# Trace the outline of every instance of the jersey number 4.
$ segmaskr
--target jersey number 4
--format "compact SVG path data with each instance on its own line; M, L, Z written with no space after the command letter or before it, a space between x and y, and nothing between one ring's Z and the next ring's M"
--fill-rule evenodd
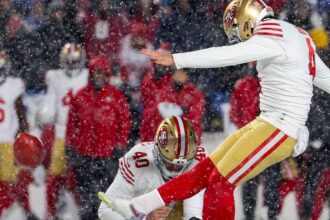
M315 51L312 45L311 40L310 38L306 38L306 42L308 46L309 50L309 69L310 75L314 78L316 73L315 62Z
M135 160L135 166L138 168L147 167L149 164L149 162L147 158L146 159L147 155L145 152L135 152L133 156L133 160Z
M315 56L315 51L312 45L312 42L309 36L308 38L307 36L306 41L308 47L309 53L309 66L308 64L310 75L314 78L316 73ZM302 34L308 36L308 33L306 31L301 28L297 27L297 30Z
M3 110L0 106L0 123L4 121L5 119L5 113L4 108ZM0 98L0 104L4 104L5 103L3 99Z

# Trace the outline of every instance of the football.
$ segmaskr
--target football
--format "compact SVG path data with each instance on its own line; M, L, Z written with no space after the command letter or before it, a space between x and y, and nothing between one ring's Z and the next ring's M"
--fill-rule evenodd
M19 164L23 166L31 168L35 168L42 163L46 155L46 151L42 142L36 137L27 133L22 133L18 134L15 140L13 148L15 161Z

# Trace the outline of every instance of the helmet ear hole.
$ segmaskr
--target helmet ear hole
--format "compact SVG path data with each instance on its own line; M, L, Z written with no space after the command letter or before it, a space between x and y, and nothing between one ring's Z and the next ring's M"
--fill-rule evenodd
M245 22L244 27L243 28L244 32L248 30L249 29L249 25L248 22Z

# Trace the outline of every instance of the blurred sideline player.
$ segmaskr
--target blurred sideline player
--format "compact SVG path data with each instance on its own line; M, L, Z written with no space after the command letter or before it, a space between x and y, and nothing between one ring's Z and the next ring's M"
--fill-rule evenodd
M29 171L22 169L14 162L13 146L12 145L17 134L24 131L28 131L28 125L22 100L22 96L25 90L25 85L21 79L8 76L10 69L10 62L8 57L4 51L0 51L0 215L2 215L4 210L8 208L16 201L20 203L24 209L28 220L37 219L31 212L29 204L28 189L28 185L32 182L33 178Z
M120 160L119 170L114 181L106 192L106 196L120 198L131 198L149 192L176 176L190 169L206 157L206 152L204 148L197 146L196 134L190 122L184 118L176 116L172 116L165 119L160 123L156 133L154 142L143 142L136 145L123 157ZM173 219L171 220L183 219L187 220L194 219L202 219L203 195L203 190L195 196L184 201L182 210L181 203L174 207L175 203L164 206L154 211L146 216L145 220L152 220ZM103 202L99 209L99 216L101 220L123 220L124 218L117 212L109 207Z
M150 57L155 63L170 66L174 65L178 68L211 68L228 66L257 61L258 76L261 81L260 109L261 113L259 117L229 136L209 157L202 161L190 171L175 178L153 191L142 196L128 200L109 198L113 206L128 219L134 216L148 214L153 210L171 202L188 198L205 188L203 215L204 220L216 220L220 218L224 220L231 220L235 218L234 190L236 186L258 175L268 167L290 157L299 155L306 150L308 139L308 130L305 126L313 93L313 83L330 94L330 71L315 51L315 46L307 32L289 23L271 18L274 16L274 11L261 0L233 0L228 6L224 14L224 29L230 41L243 41L233 45L206 49L192 52L171 55L153 51L145 50L141 51Z
M78 202L78 195L76 191L75 177L73 171L67 169L67 161L65 154L64 136L66 131L67 119L71 100L79 90L87 84L88 76L88 70L84 68L86 60L86 55L82 46L74 43L67 43L62 49L60 55L61 64L63 68L48 71L46 75L47 93L43 103L38 112L38 117L39 123L43 125L43 131L41 137L48 151L48 157L45 161L45 165L48 170L46 181L47 213L47 219L53 219L57 214L56 205L59 201L60 191L64 187L70 190L74 195L77 202Z

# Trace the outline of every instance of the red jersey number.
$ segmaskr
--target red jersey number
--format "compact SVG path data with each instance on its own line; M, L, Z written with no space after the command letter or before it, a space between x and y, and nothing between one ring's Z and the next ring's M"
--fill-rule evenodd
M310 74L314 79L316 73L315 56L315 51L312 45L312 42L310 38L308 37L307 36L306 41L308 47L309 53L309 62L308 66ZM299 32L304 35L308 36L308 33L306 31L299 27L296 27Z
M308 46L309 52L309 66L308 64L310 75L314 78L316 73L315 56L315 51L312 45L311 39L310 38L306 38L306 42Z
M0 106L0 123L2 123L5 119L5 113L4 108L3 110ZM0 104L4 104L5 103L3 99L0 98Z
M147 155L145 152L135 152L135 154L133 156L133 160L135 160L135 166L138 168L147 167L149 164L149 162L147 158L146 159Z

